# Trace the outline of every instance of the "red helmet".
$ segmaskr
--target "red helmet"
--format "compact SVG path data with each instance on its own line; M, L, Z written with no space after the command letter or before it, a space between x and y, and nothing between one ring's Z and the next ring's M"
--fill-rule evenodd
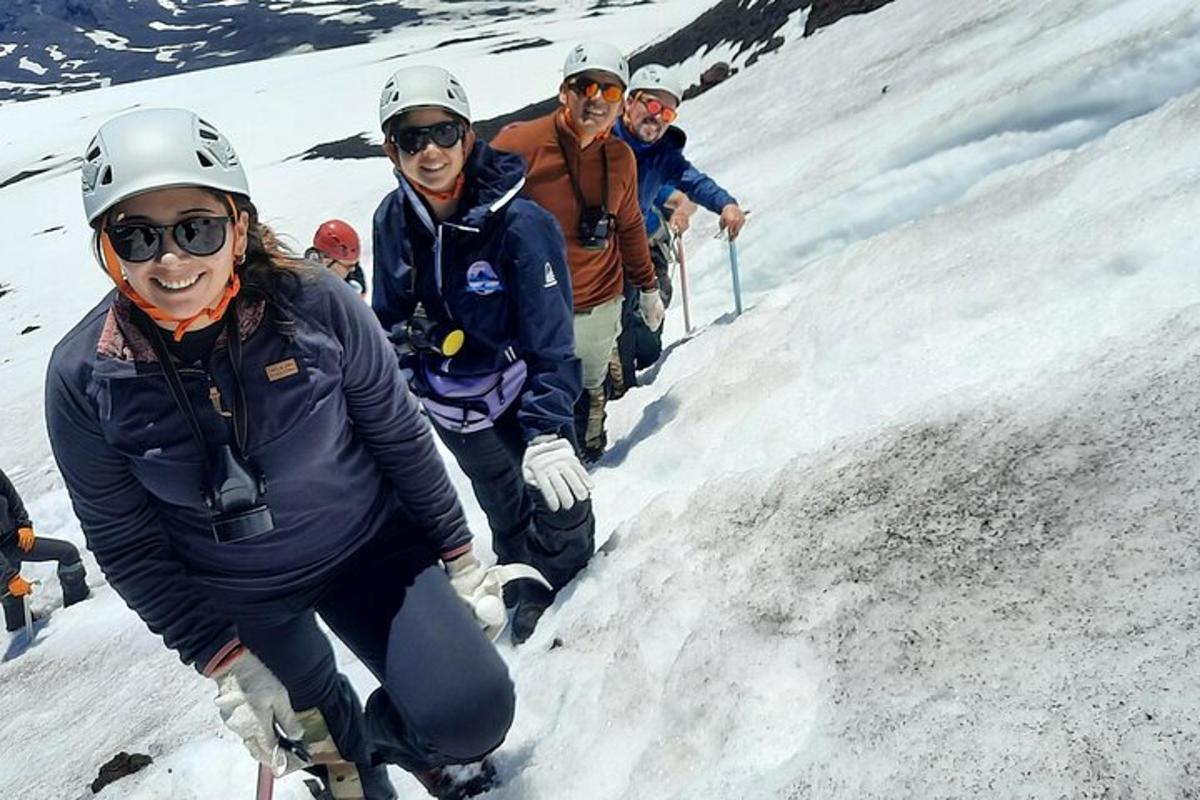
M353 228L347 223L341 220L334 219L322 223L314 234L313 247L329 258L350 264L357 263L359 259L360 249L359 237Z

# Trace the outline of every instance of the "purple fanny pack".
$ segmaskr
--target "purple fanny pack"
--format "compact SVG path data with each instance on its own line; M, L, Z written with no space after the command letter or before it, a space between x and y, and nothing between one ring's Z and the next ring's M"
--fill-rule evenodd
M428 393L420 399L430 419L443 428L457 433L470 433L489 428L519 397L527 376L527 368L523 360L517 360L501 371L480 376L467 377L443 374L424 368L424 376Z

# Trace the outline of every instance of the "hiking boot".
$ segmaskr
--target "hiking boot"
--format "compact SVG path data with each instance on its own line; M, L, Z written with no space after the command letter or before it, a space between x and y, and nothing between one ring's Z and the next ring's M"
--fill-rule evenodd
M10 633L23 630L25 626L23 600L19 598L6 597L3 602L3 609L5 620L5 628ZM31 616L32 623L36 624L44 619L45 615L39 612L33 612Z
M541 617L554 601L554 593L540 585L532 584L523 589L520 600L513 615L511 625L511 638L514 645L519 645L526 641L534 632Z
M593 463L598 460L605 450L607 443L607 436L604 426L606 418L606 397L605 390L603 386L592 389L587 389L588 401L588 410L583 447L583 463Z
M496 786L496 772L488 758L481 761L465 765L449 765L413 774L429 793L433 797L439 800L463 800L485 793Z
M606 449L607 443L607 437L606 433L602 431L598 439L585 443L581 457L582 463L586 466L591 466L597 463L602 457Z
M628 389L625 378L623 366L621 362L619 350L615 347L610 357L608 377L609 379L609 399L614 400L619 399L625 395Z
M86 581L86 572L81 561L74 564L60 565L57 570L63 597L63 604L64 608L87 599L92 595Z

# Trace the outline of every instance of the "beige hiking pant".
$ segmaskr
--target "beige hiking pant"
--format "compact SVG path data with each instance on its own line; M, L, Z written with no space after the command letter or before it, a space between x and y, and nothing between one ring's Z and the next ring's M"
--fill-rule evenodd
M585 390L601 386L607 374L611 355L621 328L621 315L623 296L619 295L613 299L582 313L575 313L574 319L575 350L582 363L582 383Z

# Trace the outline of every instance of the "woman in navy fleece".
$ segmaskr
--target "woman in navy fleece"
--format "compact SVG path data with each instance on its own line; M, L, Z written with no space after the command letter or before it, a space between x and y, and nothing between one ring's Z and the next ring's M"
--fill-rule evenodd
M384 762L412 771L435 797L465 797L486 782L485 768L475 780L450 765L478 762L503 741L512 719L514 696L506 668L470 609L490 586L497 607L499 589L471 554L471 535L428 428L396 367L394 353L370 311L345 283L286 254L258 218L238 156L221 132L188 110L154 109L130 112L103 125L84 155L83 197L98 259L117 286L56 347L48 370L46 412L53 449L90 548L112 586L181 659L217 682L220 715L259 760L281 773L303 767L340 786L338 797L395 798ZM335 663L331 643L316 625L316 613L382 683L363 707Z

